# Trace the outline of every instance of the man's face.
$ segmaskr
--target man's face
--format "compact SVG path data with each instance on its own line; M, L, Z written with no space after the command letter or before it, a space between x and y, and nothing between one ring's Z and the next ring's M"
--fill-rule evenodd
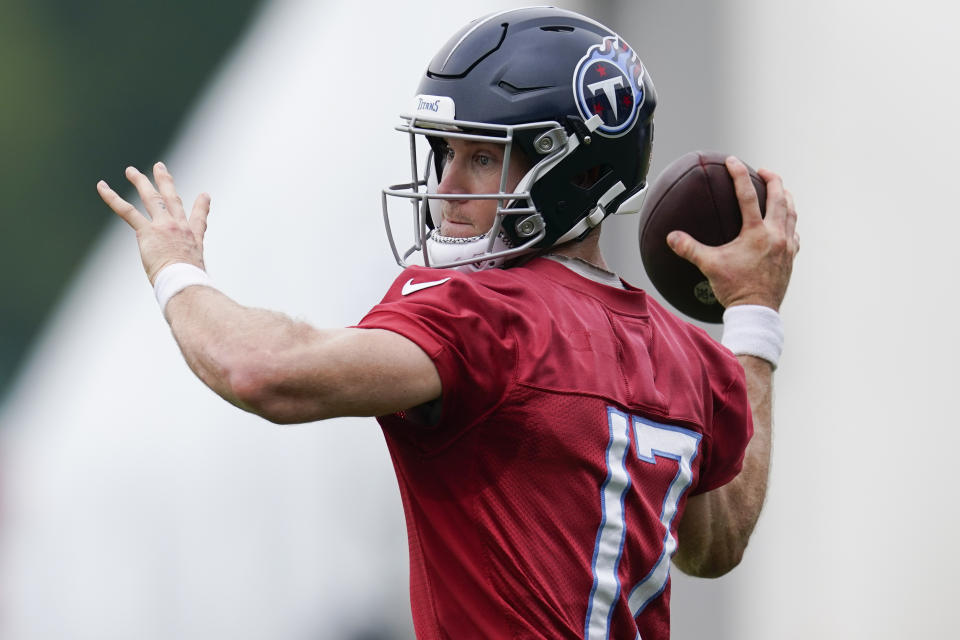
M447 138L444 169L437 191L441 194L464 194L495 193L499 191L504 150L504 145L500 144ZM484 234L493 226L498 204L496 200L463 199L459 200L442 200L442 220L439 233L448 237L471 237ZM512 192L529 167L529 161L515 145L511 152L509 171L505 191Z

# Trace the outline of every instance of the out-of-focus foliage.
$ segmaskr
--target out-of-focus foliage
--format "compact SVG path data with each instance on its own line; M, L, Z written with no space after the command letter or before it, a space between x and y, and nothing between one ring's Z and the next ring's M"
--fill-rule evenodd
M0 398L29 343L97 235L112 215L95 194L95 182L104 176L122 184L122 169L130 163L144 168L161 156L182 116L251 19L260 0L235 0L209 3L173 0L162 3L124 2L117 0L5 0L0 18L0 290Z

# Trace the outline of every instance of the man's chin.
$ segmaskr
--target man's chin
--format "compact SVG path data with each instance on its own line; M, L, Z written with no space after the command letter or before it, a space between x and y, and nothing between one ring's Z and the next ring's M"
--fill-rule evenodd
M480 235L472 224L460 223L448 221L444 220L441 224L440 231L441 235L453 238L468 238Z

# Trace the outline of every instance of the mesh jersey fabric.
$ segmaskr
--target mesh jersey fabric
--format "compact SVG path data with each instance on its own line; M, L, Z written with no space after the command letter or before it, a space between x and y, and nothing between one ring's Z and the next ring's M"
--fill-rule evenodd
M669 638L669 560L686 497L721 486L737 475L753 428L742 369L735 357L700 330L674 316L641 291L625 283L624 291L594 282L549 259L537 258L520 267L471 273L410 267L357 326L393 330L418 344L433 361L443 384L439 412L420 408L379 418L396 471L405 512L410 553L411 602L417 638L596 638ZM403 285L441 281L450 280L403 295ZM672 443L693 446L685 455L673 455Z

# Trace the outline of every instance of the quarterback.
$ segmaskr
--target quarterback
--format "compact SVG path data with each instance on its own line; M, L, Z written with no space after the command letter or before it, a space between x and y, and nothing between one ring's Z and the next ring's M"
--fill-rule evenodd
M732 157L727 162L743 215L743 231L727 246L708 247L677 231L668 237L671 248L703 271L726 310L723 345L660 307L653 299L610 272L598 245L601 222L609 215L637 212L643 199L651 153L656 95L649 73L627 41L589 18L559 9L526 7L477 19L455 34L430 62L400 127L411 143L411 179L383 190L384 218L395 258L405 268L383 298L354 328L318 329L274 312L242 306L215 289L204 271L203 245L210 200L201 194L188 217L168 171L157 162L150 178L130 166L125 175L139 191L146 213L123 200L102 180L97 188L104 201L135 230L143 265L185 359L197 377L227 401L277 423L309 422L337 416L377 416L392 456L408 524L412 618L419 638L669 638L670 564L694 576L721 576L739 563L762 507L769 459L773 375L783 342L779 313L799 244L793 200L775 173L760 170L768 190L764 219L746 167ZM413 217L414 238L408 248L394 238L396 209Z

